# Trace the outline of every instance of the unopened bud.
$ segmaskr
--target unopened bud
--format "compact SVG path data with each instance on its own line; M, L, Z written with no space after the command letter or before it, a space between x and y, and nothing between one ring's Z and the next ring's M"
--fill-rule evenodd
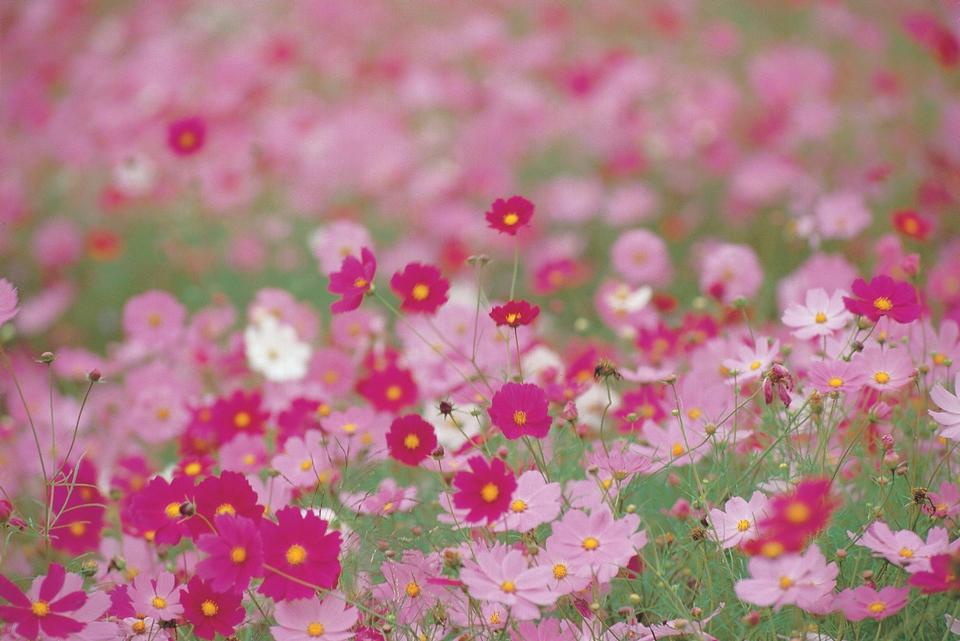
M49 364L53 362L55 357L52 352L47 351L42 353L39 358L38 362L45 364Z
M87 377L90 382L97 382L101 380L101 373L98 369L94 369L89 372Z

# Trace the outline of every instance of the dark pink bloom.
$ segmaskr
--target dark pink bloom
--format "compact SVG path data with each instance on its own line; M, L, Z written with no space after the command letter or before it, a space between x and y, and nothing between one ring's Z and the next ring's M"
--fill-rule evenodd
M177 155L186 156L197 152L203 147L206 136L206 124L200 117L189 117L172 122L168 127L168 143L170 147Z
M410 371L399 367L394 364L390 364L385 368L375 371L366 378L358 381L356 389L376 410L395 412L416 402L418 397L418 388Z
M548 402L545 392L537 385L530 383L520 383L508 382L502 386L493 397L491 406L488 411L493 424L501 430L506 438L510 440L518 439L522 436L545 437L549 430L552 420L548 412Z
M745 543L744 550L751 555L759 554L774 559L785 552L797 552L803 549L809 539L822 530L828 522L838 502L830 495L831 481L827 478L812 478L801 481L792 492L772 497L766 519L758 521L757 526L760 536Z
M276 512L277 523L265 519L261 521L260 530L263 543L266 577L259 588L260 592L278 601L313 597L317 589L331 589L337 585L342 567L338 558L341 545L340 532L327 532L328 523L313 512L302 513L298 507L288 506ZM272 570L279 569L283 575Z
M361 250L361 259L358 260L355 256L349 255L344 258L339 271L330 274L329 278L328 291L333 294L339 295L341 299L331 304L331 311L335 314L351 311L359 307L365 295L372 290L377 264L374 255L368 248L364 247Z
M158 544L173 545L189 532L185 523L189 516L181 512L181 505L194 495L194 480L181 475L169 482L161 477L156 477L139 493L132 498L129 514L131 526L147 540Z
M255 522L260 521L264 508L258 501L258 496L244 476L237 472L225 471L218 477L212 476L204 479L197 487L192 496L196 516L185 523L195 538L212 531L214 521L217 516L243 516Z
M264 432L266 421L270 413L262 409L261 404L262 398L260 393L237 390L231 396L218 398L210 409L210 422L220 444L227 443L238 434L251 434L258 435Z
M906 324L918 319L921 312L914 287L907 283L899 282L886 275L880 275L872 279L869 284L862 279L855 280L851 288L856 298L844 297L845 307L852 313L864 316L875 322L885 315L899 323Z
M22 637L34 640L41 634L51 637L67 638L83 630L86 625L86 620L78 620L76 612L87 604L88 596L82 589L82 581L77 575L67 575L63 566L54 563L49 566L47 575L26 593L5 577L0 574L0 597L10 603L0 606L0 620L4 621ZM102 593L97 593L103 597L103 612L110 606L109 597Z
M197 547L209 556L196 566L196 573L215 590L244 590L252 578L263 574L263 553L260 535L256 524L253 520L240 516L215 516L214 524L218 532L201 535L197 540Z
M438 268L415 262L407 264L404 268L393 275L390 282L391 289L401 298L400 308L405 311L430 314L434 314L448 299L449 282L443 278Z
M471 471L460 471L454 476L453 483L457 490L453 497L454 506L459 509L468 511L465 519L470 522L478 522L486 519L488 523L495 521L507 511L517 486L517 482L512 472L501 459L495 458L488 462L478 455L466 461Z
M494 306L490 311L489 315L495 322L499 326L508 326L514 328L524 325L528 325L534 321L539 314L540 310L539 306L531 304L524 300L511 300L502 305Z
M505 200L500 198L493 202L490 209L485 215L489 227L503 233L514 236L520 228L527 226L532 218L534 211L534 204L520 196L513 196Z
M394 419L386 436L387 446L391 457L407 465L416 466L426 459L437 446L437 440L434 427L418 415L410 414Z
M180 593L180 602L183 607L185 619L194 626L193 633L201 639L213 639L217 633L225 637L233 634L237 626L243 622L245 614L242 604L242 597L240 592L231 591L221 592L214 590L211 585L194 576L187 585L187 589Z
M950 591L955 593L960 592L960 553L944 554L936 555L930 558L931 571L916 572L909 578L909 585L920 588L926 594L938 593Z

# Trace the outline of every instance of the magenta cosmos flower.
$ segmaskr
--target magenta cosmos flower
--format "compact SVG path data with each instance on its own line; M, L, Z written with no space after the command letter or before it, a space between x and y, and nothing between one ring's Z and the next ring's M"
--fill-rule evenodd
M529 325L536 319L540 312L539 306L530 303L524 300L509 300L505 304L494 306L491 310L489 315L495 322L497 326L508 326L514 328L524 325Z
M193 633L198 637L204 639L213 639L215 635L230 636L243 621L245 614L242 604L241 593L232 591L218 592L195 575L187 585L187 589L182 592L180 597L184 618L194 626Z
M0 620L4 621L21 636L35 641L41 635L59 638L70 638L83 630L89 622L101 616L110 607L110 598L100 591L89 595L82 590L82 580L78 575L67 574L63 566L55 563L50 565L46 576L36 578L28 591L24 592L5 576L0 575L0 598L9 601L8 605L0 605Z
M419 313L434 314L448 299L449 282L442 277L439 269L433 266L415 262L407 264L404 268L393 275L390 282L390 287L401 299L400 308L405 311Z
M201 535L197 540L197 547L209 556L196 565L196 574L209 583L212 588L218 590L242 590L246 588L251 578L262 575L263 569L263 553L261 540L257 525L253 520L240 516L221 515L216 517L214 523L218 533Z
M846 589L837 594L838 608L849 621L860 621L866 618L871 618L878 621L894 615L904 608L908 600L910 588L889 586L878 591L865 585L854 589Z
M817 608L822 600L831 593L836 583L838 568L835 563L827 564L824 556L816 545L811 545L804 554L786 554L774 559L770 559L758 556L750 559L748 566L751 578L739 580L735 586L735 592L741 600L763 607L771 606L778 611L782 606L792 604L804 609Z
M514 440L524 436L532 436L536 438L542 438L546 436L550 428L552 420L548 412L548 401L545 393L537 384L507 382L493 397L491 406L488 410L492 423L501 430L507 439Z
M264 565L267 575L259 589L260 592L278 601L312 597L317 589L333 589L339 580L341 566L338 558L341 545L340 532L327 533L328 523L313 512L301 513L299 508L288 506L276 512L277 523L265 519L261 521L260 529L264 550Z
M321 601L315 598L282 602L278 603L274 614L277 624L269 629L277 641L345 641L355 636L351 629L358 622L359 614L356 608L348 606L340 595L331 592Z
M460 471L454 476L453 483L457 490L453 497L454 507L467 511L466 520L474 523L486 519L488 523L495 521L506 512L518 483L512 472L501 459L495 458L488 462L478 455L467 460L470 471Z
M469 594L478 600L496 602L509 606L512 617L518 620L530 620L539 618L540 613L538 606L553 604L558 597L551 592L547 586L553 574L549 567L539 566L529 567L523 551L497 546L488 551L478 551L474 559L466 561L460 573L460 578L466 586Z
M339 295L342 299L331 304L331 311L336 314L352 311L359 307L365 295L372 290L377 265L375 257L368 248L364 247L361 250L361 258L359 259L352 255L345 256L341 264L340 271L330 274L328 287L328 291L333 294Z
M520 196L513 196L505 200L500 198L493 202L490 209L485 215L489 227L503 233L515 236L520 228L529 225L534 213L534 204Z
M862 279L855 280L851 288L855 297L843 297L846 308L852 313L864 316L875 322L885 315L899 323L906 324L918 319L921 313L915 289L910 284L896 281L888 275L881 275L873 278L869 283Z
M198 117L188 117L169 123L167 139L168 144L172 151L178 155L185 156L196 153L203 147L206 137L206 125L204 120Z
M0 325L14 318L19 311L18 304L18 293L16 288L6 279L0 278Z
M437 440L434 427L416 414L410 414L394 419L386 436L387 446L391 457L407 465L416 466L430 455L437 446Z

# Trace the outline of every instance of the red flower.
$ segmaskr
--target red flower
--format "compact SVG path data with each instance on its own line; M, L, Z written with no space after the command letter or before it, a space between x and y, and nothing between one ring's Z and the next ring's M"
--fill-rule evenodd
M332 273L329 278L328 292L341 296L341 299L331 304L331 311L336 314L354 310L359 307L365 295L372 290L377 264L374 255L367 247L361 249L361 260L352 255L346 256L342 261L340 271Z
M225 471L218 477L207 477L196 487L193 497L195 516L185 523L195 538L212 531L215 517L222 515L247 517L256 522L261 519L264 509L258 502L258 496L241 472Z
M184 521L189 517L181 512L181 504L187 502L194 490L194 483L189 477L179 476L169 482L161 477L156 477L138 494L132 498L130 511L131 525L149 541L166 545L175 545L188 531Z
M416 414L410 414L394 419L386 436L387 445L391 456L402 463L412 466L418 466L437 446L437 440L434 427Z
M48 572L40 584L37 601L33 601L18 587L4 576L0 575L0 597L8 601L9 605L0 606L0 620L4 621L22 637L36 640L41 632L45 637L68 638L84 629L87 623L76 620L69 615L81 609L88 602L88 596L84 591L78 590L62 595L66 574L63 566L55 563L49 566Z
M178 155L184 156L193 154L200 150L204 145L206 133L206 124L201 118L195 117L179 119L168 126L168 143L171 149Z
M218 633L226 638L233 634L236 627L243 622L245 615L240 592L231 591L221 592L214 590L211 585L194 576L180 594L180 602L183 607L183 618L194 626L193 633L201 639L213 639Z
M435 266L415 262L407 264L404 268L393 275L390 282L391 289L403 299L400 306L403 311L432 314L448 300L449 283Z
M491 209L485 215L489 227L510 235L515 235L519 229L529 224L534 212L534 206L531 202L520 196L513 196L506 200L498 199L493 202Z
M416 402L418 394L417 386L409 370L404 369L392 364L379 371L375 371L366 378L358 382L357 391L369 401L377 410L395 412Z
M197 575L208 582L213 589L224 590L244 590L252 578L263 574L263 556L262 543L256 522L245 517L222 515L216 517L214 522L217 532L204 534L197 539L197 547L209 556L196 565Z
M539 386L529 383L519 383L508 382L501 387L493 397L491 406L488 411L493 424L499 428L507 439L514 440L524 436L532 436L536 438L542 438L546 436L551 426L552 420L548 412L548 401L545 393Z
M287 439L296 436L302 436L309 430L322 430L321 419L330 414L330 406L320 401L299 397L292 400L287 409L279 413L276 420L278 431L277 436L278 446L282 446Z
M919 240L925 240L928 236L933 226L916 212L912 210L901 210L894 213L892 217L892 221L896 229L904 235Z
M289 505L276 513L277 523L265 519L261 521L260 530L264 547L265 579L259 588L260 592L276 600L287 600L313 597L316 589L331 589L337 586L341 570L338 558L341 545L340 532L327 533L328 523L313 512L302 514L299 508Z
M453 497L454 507L468 511L465 519L470 522L478 522L486 519L489 524L504 514L509 507L517 482L512 472L500 458L494 458L489 463L479 456L475 456L466 461L471 471L460 471L454 477L453 484L458 490Z
M511 300L502 305L494 306L490 311L489 315L495 322L497 326L508 326L514 328L524 325L529 325L536 319L540 312L539 306L531 304L524 300Z
M937 593L949 591L956 592L960 591L960 553L934 555L930 559L931 570L915 572L909 579L909 585L918 587L926 594Z
M862 279L857 279L852 285L852 292L858 298L844 297L845 308L852 313L864 316L875 322L885 315L898 323L907 324L919 318L921 312L915 289L910 284L896 281L886 274L872 278L869 284Z
M774 497L770 504L770 516L756 523L761 537L745 543L744 550L751 555L761 554L773 558L785 552L794 552L802 550L810 539L826 526L837 503L830 495L831 480L826 478L816 478L801 481L792 492Z
M257 392L248 393L238 389L231 396L217 399L211 409L211 422L221 444L227 443L238 434L242 433L258 435L263 433L269 413L261 409L261 395Z

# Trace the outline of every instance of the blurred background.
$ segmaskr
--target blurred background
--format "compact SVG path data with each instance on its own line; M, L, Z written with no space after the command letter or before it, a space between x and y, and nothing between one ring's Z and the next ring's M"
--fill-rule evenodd
M168 289L193 310L221 297L245 305L262 286L281 287L322 307L330 300L319 262L332 221L352 221L368 228L385 275L410 260L434 262L455 279L470 254L488 252L505 275L512 267L513 245L486 229L483 215L493 199L521 193L536 204L535 230L522 240L522 287L563 319L592 315L594 293L610 270L610 246L622 231L644 226L666 241L673 268L654 281L658 306L687 305L703 292L697 265L720 242L748 244L757 253L764 274L754 311L763 318L778 312L778 282L798 268L868 272L908 252L921 252L925 270L940 270L939 295L947 307L960 300L957 204L960 197L960 81L958 77L960 2L633 0L478 2L312 0L230 1L4 0L0 5L2 41L0 184L0 272L20 288L23 307L15 331L47 349L67 342L101 346L119 335L120 311L126 298L150 288Z

